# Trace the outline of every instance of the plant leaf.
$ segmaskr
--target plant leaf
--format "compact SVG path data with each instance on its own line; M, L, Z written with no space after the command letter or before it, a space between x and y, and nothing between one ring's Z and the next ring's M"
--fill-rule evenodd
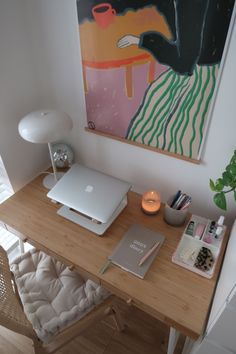
M236 186L236 180L233 180L230 184L229 186L234 189Z
M236 163L231 163L233 164L229 165L229 172L233 175L235 176L236 174Z
M224 171L222 175L223 183L225 186L229 186L232 181L233 180L231 175L228 171Z
M214 201L217 206L218 207L224 210L226 210L227 209L226 200L224 192L220 192L220 193L215 194L213 198Z
M224 179L220 178L216 180L215 185L215 191L220 192L222 191L224 187L223 180Z
M211 178L209 181L209 185L212 191L217 191L215 189L215 185L213 180Z
M236 189L234 189L234 198L236 202Z

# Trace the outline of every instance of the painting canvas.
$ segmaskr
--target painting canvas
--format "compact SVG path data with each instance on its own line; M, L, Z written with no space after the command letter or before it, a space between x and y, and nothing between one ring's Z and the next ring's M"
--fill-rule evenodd
M131 143L184 158L198 160L208 123L210 110L217 84L217 79L234 6L234 0L109 0L102 1L90 0L77 0L77 8L83 70L88 129Z

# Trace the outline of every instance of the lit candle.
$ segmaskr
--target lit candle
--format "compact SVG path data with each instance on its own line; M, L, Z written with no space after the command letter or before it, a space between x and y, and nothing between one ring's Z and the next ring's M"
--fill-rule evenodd
M161 204L160 196L158 192L154 190L150 190L150 191L145 192L142 197L142 204L141 202L142 210L147 214L155 214L159 211Z

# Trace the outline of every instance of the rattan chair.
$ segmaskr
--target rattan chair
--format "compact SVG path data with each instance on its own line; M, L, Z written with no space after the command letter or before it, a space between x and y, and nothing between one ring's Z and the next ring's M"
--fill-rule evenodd
M16 279L10 269L7 255L3 248L0 245L0 325L1 325L13 331L28 337L32 340L36 354L52 353L77 336L97 320L102 320L105 316L112 315L117 329L119 330L123 330L123 324L114 302L115 298L111 295L105 299L79 320L70 325L69 323L65 328L54 335L45 343L40 339L28 318L26 317L22 303L18 291L19 285L18 287Z

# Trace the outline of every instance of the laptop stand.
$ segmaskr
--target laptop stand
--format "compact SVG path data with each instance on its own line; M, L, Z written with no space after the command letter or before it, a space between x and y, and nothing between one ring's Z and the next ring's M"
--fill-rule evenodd
M110 219L105 223L99 223L99 222L88 217L78 213L78 212L72 210L72 209L65 205L64 205L56 212L61 216L62 216L79 225L95 233L100 236L101 235L102 235L123 210L127 204L127 195L126 195L121 202L115 211Z

